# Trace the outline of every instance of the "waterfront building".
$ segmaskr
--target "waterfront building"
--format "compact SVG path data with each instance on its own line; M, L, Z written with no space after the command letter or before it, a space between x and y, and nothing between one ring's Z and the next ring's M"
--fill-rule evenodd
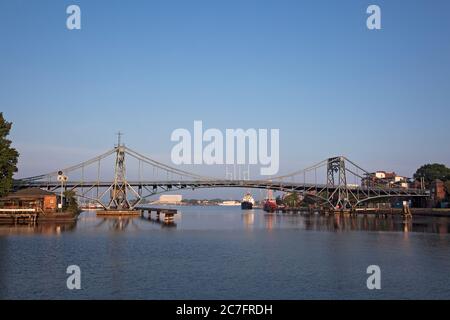
M0 199L0 208L7 209L35 209L36 212L52 213L56 212L58 204L57 195L51 192L39 189L40 188L26 188L12 193Z

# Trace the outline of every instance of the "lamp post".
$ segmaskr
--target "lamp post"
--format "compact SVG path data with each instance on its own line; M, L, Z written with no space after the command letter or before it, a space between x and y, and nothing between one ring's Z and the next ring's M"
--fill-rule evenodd
M67 180L69 178L65 175L64 175L63 171L58 171L58 176L57 180L61 182L60 200L60 204L58 206L61 212L62 212L63 208L63 198L64 184Z

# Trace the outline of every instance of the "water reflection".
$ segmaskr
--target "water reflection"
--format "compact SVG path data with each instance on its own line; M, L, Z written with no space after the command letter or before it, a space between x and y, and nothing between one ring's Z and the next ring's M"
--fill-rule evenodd
M128 218L118 217L104 217L99 224L96 225L96 229L106 224L107 225L109 230L118 231L123 231L127 229L127 228L130 224L130 221L132 224L132 218L126 217Z
M140 219L149 223L153 224L158 225L162 228L176 228L177 226L177 224L172 220L166 220L158 218L154 218L150 217L151 218L145 217L141 217Z
M248 229L253 229L255 221L255 213L253 212L247 212L242 214L242 219L244 223L245 228Z
M406 235L411 232L450 234L450 218L415 216L411 219L405 220L400 216L390 216L386 217L371 215L352 216L348 215L327 215L303 213L299 214L283 214L267 213L261 210L252 210L244 211L231 208L213 207L184 207L183 214L179 213L173 220L162 217L148 215L136 217L125 216L119 217L97 217L95 213L89 212L82 213L77 221L65 222L26 224L0 224L0 235L27 234L48 234L57 235L64 232L73 231L101 233L108 230L116 232L137 231L147 232L156 228L163 229L192 230L244 230L251 231L264 229L270 231L276 229L292 229L337 232L351 231L396 232L402 232Z
M158 225L162 228L170 227L171 228L176 227L176 223L172 221L168 221L155 218L133 217L102 217L100 222L94 227L98 228L102 227L106 224L109 230L118 231L123 231L131 229L140 230L140 222L147 223Z
M266 229L271 230L273 229L274 225L274 217L277 215L271 214L264 214L265 221L265 225Z
M35 223L25 224L3 223L0 224L0 236L5 235L20 235L33 234L56 235L70 231L74 231L76 227L77 221L71 221L69 222L55 222Z
M265 228L270 230L276 227L299 227L306 230L325 231L387 231L402 232L406 233L411 232L421 232L445 234L450 233L450 220L446 218L423 217L417 216L411 219L404 219L400 216L395 216L381 217L370 215L359 216L341 215L325 215L313 214L309 215L271 214L264 214Z

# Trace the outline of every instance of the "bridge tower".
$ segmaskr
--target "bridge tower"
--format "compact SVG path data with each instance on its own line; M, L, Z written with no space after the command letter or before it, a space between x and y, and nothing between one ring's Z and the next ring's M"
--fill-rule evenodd
M114 181L111 187L111 194L109 203L106 209L110 209L125 210L130 209L131 206L127 198L127 192L128 184L126 180L125 152L125 146L121 142L121 137L122 133L118 132L118 143L116 148L116 152L115 169Z
M328 191L328 201L333 205L335 209L346 209L350 205L349 198L349 194L347 185L347 181L345 163L345 158L341 156L337 157L329 158L327 162L327 187L332 188L333 192Z

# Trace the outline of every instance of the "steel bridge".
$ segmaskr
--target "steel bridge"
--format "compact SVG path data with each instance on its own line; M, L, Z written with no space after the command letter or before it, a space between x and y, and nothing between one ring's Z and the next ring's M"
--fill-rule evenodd
M307 198L314 200L318 204L332 210L339 210L353 209L367 202L379 199L393 197L409 198L418 197L427 197L428 193L423 189L416 189L397 187L392 186L381 179L374 179L373 175L345 157L341 156L329 158L305 169L299 170L287 175L273 177L269 180L244 180L220 179L196 174L169 166L145 156L121 144L120 139L118 144L112 149L92 159L67 168L41 175L15 180L14 185L15 189L30 187L36 187L56 192L73 190L78 197L98 204L106 210L132 210L141 204L143 200L155 195L165 192L182 190L206 188L249 188L288 192L296 192ZM102 164L108 159L113 160L114 174L110 179L101 178ZM126 158L137 162L138 171L136 179L127 179ZM91 179L85 178L89 170ZM151 173L152 178L146 177Z

